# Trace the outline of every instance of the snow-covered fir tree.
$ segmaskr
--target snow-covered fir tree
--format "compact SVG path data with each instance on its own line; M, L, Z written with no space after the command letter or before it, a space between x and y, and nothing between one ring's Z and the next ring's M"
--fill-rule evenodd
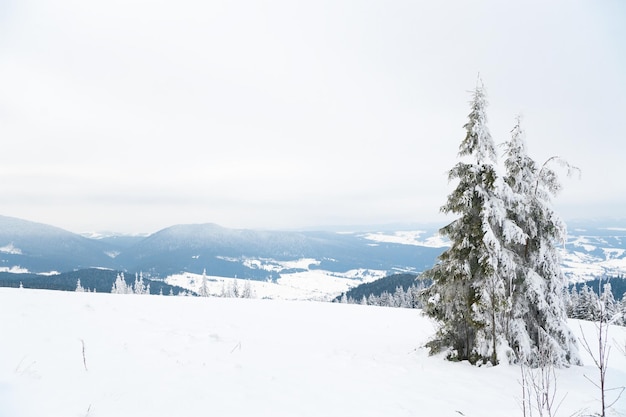
M256 298L256 294L253 288L249 279L246 279L246 280L244 284L243 289L241 293L241 298Z
M578 291L577 303L573 308L573 313L572 318L582 319L592 321L598 320L600 316L599 301L598 296L588 285L584 284L579 293Z
M132 293L132 288L126 284L125 278L123 272L117 274L116 279L113 284L112 287L111 293L120 294L125 294Z
M440 322L441 326L434 340L429 345L432 351L450 350L449 358L496 364L503 359L522 361L533 366L545 361L557 366L580 363L575 338L567 325L565 279L560 269L561 260L556 245L565 239L566 227L550 206L550 200L561 188L556 172L551 167L556 162L568 168L568 175L576 169L555 156L539 167L527 154L519 117L506 148L504 165L506 173L501 179L497 174L495 148L486 124L484 87L479 83L474 93L465 137L460 146L459 156L467 158L468 162L460 162L449 172L449 179L459 181L441 211L460 216L439 232L450 239L451 247L439 257L439 262L423 276L432 279L433 285L424 292L426 313ZM571 312L579 307L570 305ZM507 358L497 356L506 352Z
M80 280L81 279L77 279L77 283L76 287L75 292L85 292L85 290L82 286Z
M201 285L200 288L198 292L198 295L202 297L208 297L209 295L208 283L206 273L206 269L203 270Z
M234 298L238 298L240 294L238 282L238 278L234 278L231 282L228 290L229 296Z
M495 365L498 361L498 345L503 342L503 319L507 298L503 276L512 268L512 261L501 240L506 222L505 211L497 184L495 145L487 127L485 88L479 80L473 95L468 122L464 125L466 135L459 148L459 156L469 161L457 163L449 172L449 180L459 182L440 211L460 216L439 231L451 241L451 247L442 254L434 267L424 273L434 284L425 291L427 301L424 306L425 313L441 322L441 326L434 340L429 343L432 352L451 349L449 357L458 360L468 360L472 363L489 361Z
M567 316L571 318L572 317L574 317L574 312L579 300L579 295L577 291L575 286L572 286L566 297L566 308Z
M611 286L610 281L602 285L602 291L599 298L599 302L605 307L601 309L605 317L602 318L607 321L611 321L620 310L619 306L614 297Z
M127 283L123 272L116 275L116 279L113 283L111 293L122 294L133 294L150 295L150 283L146 284L143 278L143 273L135 274L135 281L131 284Z
M505 174L502 194L507 208L507 217L517 225L522 233L503 237L507 248L514 257L514 270L508 273L505 282L509 308L505 318L506 337L517 358L533 366L547 359L555 366L580 363L574 336L567 324L567 314L564 296L566 285L565 278L560 268L561 260L556 244L565 240L566 230L565 225L551 208L549 198L561 188L556 174L548 165L557 159L552 158L540 168L527 154L521 122L519 116L510 140L506 145Z
M147 294L149 295L149 287L148 287L144 284L143 275L141 271L139 274L135 273L135 280L132 289L131 293L138 294L142 295Z

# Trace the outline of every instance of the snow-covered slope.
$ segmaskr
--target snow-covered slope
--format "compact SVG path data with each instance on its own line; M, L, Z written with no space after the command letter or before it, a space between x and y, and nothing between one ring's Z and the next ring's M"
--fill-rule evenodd
M218 415L225 416L521 416L519 368L507 365L477 368L464 363L448 363L440 357L429 357L422 345L433 332L433 324L414 310L325 303L266 300L142 296L43 291L0 288L0 333L2 337L0 360L0 416L34 416L145 417ZM597 377L589 357L582 356L587 366L558 370L557 398L565 398L558 415L571 415L579 410L590 414L599 410L598 392L584 376ZM626 357L613 348L608 375L609 387L626 382ZM609 340L624 346L626 329L612 327ZM626 413L626 397L615 405L615 412ZM593 325L583 322L582 329L591 335ZM574 332L581 333L577 322L572 322Z

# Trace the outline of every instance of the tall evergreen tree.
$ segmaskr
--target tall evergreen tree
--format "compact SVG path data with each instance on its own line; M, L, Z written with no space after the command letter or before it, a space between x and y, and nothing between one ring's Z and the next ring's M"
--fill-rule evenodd
M519 119L506 146L505 178L497 177L495 148L486 124L484 86L479 82L474 92L468 121L465 125L466 135L460 146L459 156L468 161L458 163L449 173L449 179L459 182L441 210L445 213L458 214L458 218L440 230L441 234L449 238L451 245L439 258L439 262L424 275L433 281L433 285L422 293L425 297L424 311L442 324L434 340L429 343L432 352L451 348L450 357L454 359L498 363L498 352L506 352L510 359L521 360L532 365L549 362L558 366L580 362L574 336L567 326L565 303L565 279L560 269L560 257L555 245L565 238L565 226L550 206L550 199L561 187L551 165L556 162L566 166L569 174L574 168L557 157L551 158L539 168L527 154Z
M506 239L506 245L514 257L515 268L509 276L507 289L511 306L507 319L507 340L519 358L533 366L547 359L553 364L559 366L580 362L574 336L568 327L565 300L565 279L560 269L560 255L555 245L565 239L566 227L550 206L550 196L555 194L561 189L556 174L549 166L557 158L552 158L540 168L527 154L520 118L512 131L512 138L506 145L506 158L504 163L506 170L502 192L507 209L507 217L521 229L522 233L511 239ZM541 357L546 351L550 358Z
M449 180L459 182L440 211L460 215L457 219L440 230L441 235L449 238L452 246L439 257L439 262L424 275L434 282L425 292L427 300L423 308L427 314L441 322L441 326L434 340L429 343L432 352L452 348L451 358L470 362L489 361L495 365L498 361L497 354L502 332L502 315L506 302L506 295L502 271L511 264L500 240L506 221L502 200L498 194L497 178L495 166L496 158L495 146L488 129L485 109L487 104L483 84L479 81L473 95L468 122L464 125L466 135L459 148L459 156L469 161L457 163L449 172Z

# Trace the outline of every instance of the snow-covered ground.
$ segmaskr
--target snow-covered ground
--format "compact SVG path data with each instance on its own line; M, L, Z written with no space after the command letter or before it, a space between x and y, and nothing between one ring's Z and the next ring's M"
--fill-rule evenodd
M434 235L424 238L421 236L427 233L424 231L397 231L395 232L384 232L368 233L363 235L364 238L372 241L384 243L394 243L418 246L441 248L449 246L449 242L436 232Z
M383 277L387 275L386 271L359 269L347 271L343 273L334 273L329 271L314 269L308 269L308 264L299 263L297 267L305 269L298 272L280 273L280 277L276 282L247 280L214 276L207 276L207 287L210 295L221 295L224 290L228 290L235 282L240 291L246 285L250 286L255 298L268 298L286 300L306 300L329 301L351 288ZM184 288L198 293L202 284L202 274L182 273L169 276L165 279L166 283ZM281 268L285 268L284 264Z
M433 324L416 310L298 301L146 296L63 292L0 288L0 416L94 417L115 416L361 416L521 416L519 370L516 366L476 367L429 356L422 346L434 331ZM569 416L578 411L593 413L599 410L598 392L585 377L597 378L589 357L583 355L586 366L557 370L557 397L565 399L557 415ZM614 344L607 376L609 387L626 383L626 356L615 348L626 344L626 329L612 326L609 340ZM626 396L615 405L615 412L626 414ZM591 336L593 324L581 321L582 329ZM580 335L579 322L571 321L573 330Z
M570 282L583 282L604 277L613 277L626 274L626 258L622 249L602 248L603 257L580 251L562 251L562 270Z

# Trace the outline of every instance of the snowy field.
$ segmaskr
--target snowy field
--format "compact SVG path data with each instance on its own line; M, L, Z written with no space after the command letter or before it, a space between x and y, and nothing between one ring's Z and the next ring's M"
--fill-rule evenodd
M519 367L506 365L477 368L464 363L448 363L440 357L430 357L422 346L433 332L433 324L416 310L299 301L146 296L61 292L0 288L0 347L0 416L120 417L125 416L462 416L522 416ZM599 411L598 392L584 376L597 378L588 356L582 355L587 366L558 370L557 396L565 399L557 415L568 416L581 411L588 414ZM626 344L626 329L612 326L610 340L616 345L611 353L608 386L626 384L626 356L616 348ZM626 415L626 400L624 396L609 415ZM592 323L581 322L583 330L590 336L594 330ZM571 321L573 330L580 335L579 322Z
M236 285L240 292L247 286L249 286L254 298L267 298L283 300L305 300L330 301L348 290L361 284L371 282L386 276L386 271L379 270L359 269L338 273L322 270L308 269L308 263L303 271L288 273L281 273L279 278L276 282L238 279L215 276L207 276L207 287L208 293L214 296L219 296L224 292ZM202 285L203 275L185 272L168 276L165 280L166 283L199 293Z

